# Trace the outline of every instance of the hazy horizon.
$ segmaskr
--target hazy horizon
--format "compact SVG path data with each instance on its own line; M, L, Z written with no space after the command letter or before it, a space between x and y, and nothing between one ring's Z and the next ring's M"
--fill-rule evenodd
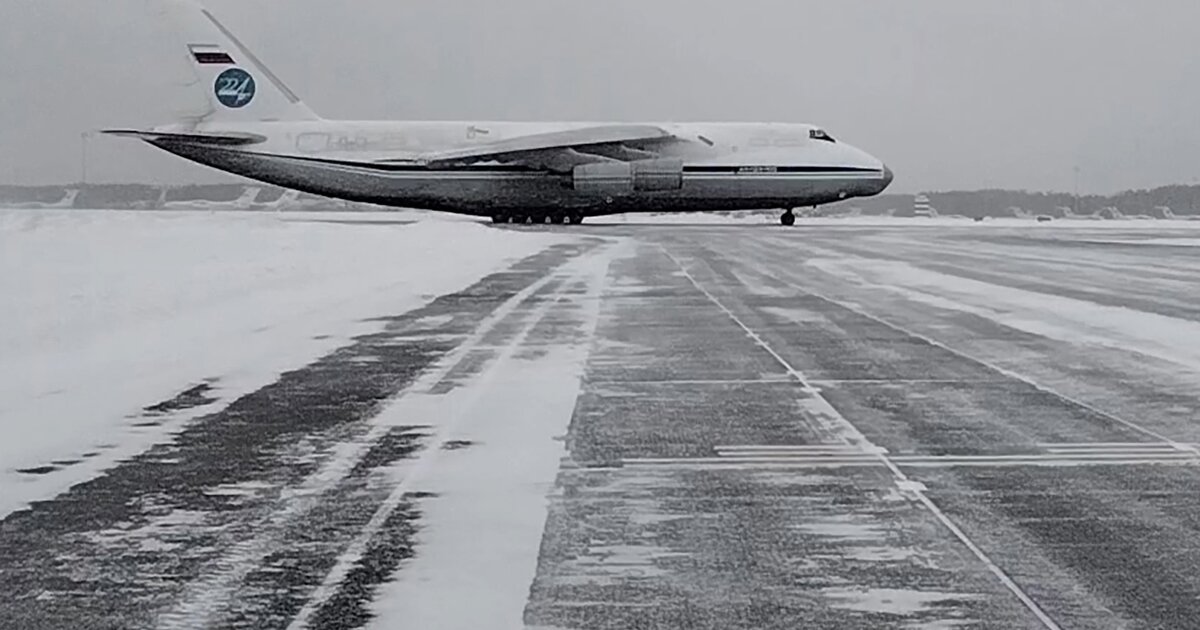
M892 192L993 188L1071 192L1077 166L1081 193L1105 193L1163 185L1200 183L1200 87L1188 79L1200 62L1191 34L1200 5L1171 0L1144 6L1113 0L1023 0L989 4L931 0L903 3L756 0L737 5L695 0L631 1L526 0L502 4L468 0L445 4L361 0L352 5L293 0L282 19L280 2L209 0L208 6L315 109L328 118L576 120L723 120L812 122L882 158L898 173ZM148 126L171 120L172 103L162 91L173 79L173 64L185 42L147 26L145 0L112 0L104 13L80 10L65 0L0 5L0 75L0 185L78 182L81 174L81 132L108 126ZM89 141L88 182L219 182L233 179L133 142L96 137Z

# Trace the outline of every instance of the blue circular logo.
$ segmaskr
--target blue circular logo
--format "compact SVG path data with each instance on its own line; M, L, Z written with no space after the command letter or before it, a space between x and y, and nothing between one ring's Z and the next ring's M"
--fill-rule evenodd
M239 68L233 68L224 71L217 78L215 84L215 93L218 100L221 104L229 108L240 108L249 104L255 96L256 90L256 84L254 78L247 72Z

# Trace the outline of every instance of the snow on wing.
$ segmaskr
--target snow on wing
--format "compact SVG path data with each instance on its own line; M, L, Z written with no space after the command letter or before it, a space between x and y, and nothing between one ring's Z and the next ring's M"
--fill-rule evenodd
M416 161L430 166L453 163L470 163L483 161L520 162L552 162L559 160L559 154L601 145L663 141L673 138L672 134L658 126L646 125L607 125L521 136L459 149L428 153L418 156Z

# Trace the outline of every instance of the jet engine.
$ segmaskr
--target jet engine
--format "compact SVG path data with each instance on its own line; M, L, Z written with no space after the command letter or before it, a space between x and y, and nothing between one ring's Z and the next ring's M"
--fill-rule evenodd
M612 196L627 195L641 192L672 191L682 189L682 159L652 159L627 162L599 162L580 165L573 168L572 181L575 191Z

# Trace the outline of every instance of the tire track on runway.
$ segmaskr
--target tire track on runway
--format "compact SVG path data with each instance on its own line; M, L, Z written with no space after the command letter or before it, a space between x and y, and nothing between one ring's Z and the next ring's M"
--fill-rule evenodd
M923 484L914 481L889 458L885 450L871 443L858 429L836 410L822 394L808 383L807 379L745 323L717 297L698 282L685 265L664 246L660 246L663 253L673 261L691 284L741 328L759 346L767 352L825 408L824 418L842 427L841 433L848 442L875 456L892 474L899 489L911 495L929 512L995 576L1047 630L1061 630L1060 626L978 545L927 496Z
M324 485L314 496L295 491L331 458L354 451L381 464L403 455L413 446L416 427L388 427L364 442L372 427L365 424L387 401L466 340L492 313L553 269L594 248L599 241L554 246L414 311L382 319L383 331L367 335L305 367L283 374L277 381L189 424L168 443L155 446L49 501L37 503L0 521L0 618L18 628L38 629L104 624L115 627L152 627L163 610L175 605L189 584L230 568L219 563L231 548L258 533L254 529L291 501L321 503L334 509L313 516L327 520L289 529L295 534L311 535L299 550L270 549L275 570L260 575L267 590L279 590L284 597L253 602L238 614L247 627L283 626L290 618L287 593L306 590L313 565L318 567L317 583L340 549L326 552L344 536L339 527L367 521L379 496L367 467L346 467L349 483ZM198 620L178 620L191 628Z
M569 262L559 273L546 279L547 290L536 307L528 315L518 331L489 362L491 368L483 370L472 384L472 390L453 407L454 411L440 421L437 432L428 442L427 448L420 453L405 471L403 477L349 544L290 624L288 630L301 630L305 628L354 628L340 621L344 617L358 618L362 616L363 598L355 595L378 584L365 583L354 575L372 564L368 560L379 539L396 511L405 505L405 499L424 478L446 450L443 446L450 441L464 418L486 390L487 384L496 374L497 368L517 357L531 335L561 303L564 297L579 290L578 284L591 271L585 268L571 270ZM445 375L431 379L428 387L414 387L414 393L431 393ZM376 577L386 578L386 574L375 571Z
M242 541L218 562L226 569L190 586L189 595L161 620L168 627L191 627L199 620L206 626L225 622L226 603L236 599L248 576L262 566L267 558L288 545L297 536L296 523L305 523L324 528L324 519L311 516L322 512L337 494L344 494L341 483L395 427L388 423L373 422L366 434L341 444L324 465L291 490L292 499L253 528L254 537ZM431 394L466 365L474 362L478 349L494 342L498 335L506 339L503 352L511 352L566 288L558 266L515 294L490 313L467 338L406 388L400 397ZM401 481L398 489L363 506L358 519L335 529L349 537L354 531L371 532L369 537L358 536L349 543L353 546L361 542L360 557L369 545L378 543L379 535L384 529L391 535L399 528L403 529L407 520L394 518L397 512L417 514L407 481ZM333 558L347 541L343 539L328 544L316 563L312 557L304 559L313 566L303 582L290 589L284 601L258 607L260 615L271 609L298 610L301 617L312 613L307 608L312 599L307 592L331 571L343 571L341 577L356 567L344 567ZM439 451L448 429L440 424L437 433L423 436L423 449L410 451L416 456L405 473L406 480ZM240 612L240 618L253 621L257 616ZM276 615L274 619L287 624L286 615Z

